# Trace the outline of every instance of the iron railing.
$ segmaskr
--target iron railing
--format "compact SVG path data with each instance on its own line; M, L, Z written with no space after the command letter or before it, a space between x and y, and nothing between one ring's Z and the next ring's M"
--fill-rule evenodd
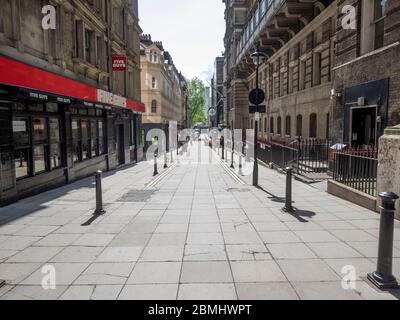
M339 151L333 151L333 179L337 182L374 197L377 197L377 181L378 159L378 153L377 148L374 147L369 149L355 148L351 148Z

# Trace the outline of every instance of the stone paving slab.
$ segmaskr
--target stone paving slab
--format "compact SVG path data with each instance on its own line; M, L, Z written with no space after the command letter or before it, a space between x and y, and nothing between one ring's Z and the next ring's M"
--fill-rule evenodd
M241 177L247 185L240 185L224 170L216 153L212 154L213 164L196 163L198 149L195 143L190 156L181 156L179 163L161 181L151 188L151 194L144 199L139 198L152 178L153 165L143 162L136 166L105 174L103 182L106 215L92 219L95 206L93 178L84 179L68 186L47 192L0 209L0 278L8 282L0 291L0 299L85 299L123 300L130 299L158 300L173 299L226 299L230 300L263 299L271 300L324 299L399 299L399 291L379 292L365 282L366 273L375 271L379 230L379 215L328 194L321 189L294 180L293 199L300 216L283 214L285 176L260 166L260 188L251 187L251 176ZM344 266L354 266L356 273L356 290L346 290L341 286ZM44 275L42 267L52 265L56 271L56 290L44 290L41 285ZM400 222L395 222L394 274L400 279ZM208 159L209 149L202 146L203 159ZM185 164L184 159L191 160L191 164Z

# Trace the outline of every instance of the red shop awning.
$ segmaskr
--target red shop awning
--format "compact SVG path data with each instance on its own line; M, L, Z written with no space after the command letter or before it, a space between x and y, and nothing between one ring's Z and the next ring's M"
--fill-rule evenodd
M22 63L4 56L0 56L0 83L13 86L26 88L74 98L94 102L105 103L100 98L100 91L104 97L104 91L99 89L71 79ZM108 97L110 102L114 101L118 101L118 107L124 107L141 113L145 112L145 106L143 103L135 101L109 93Z

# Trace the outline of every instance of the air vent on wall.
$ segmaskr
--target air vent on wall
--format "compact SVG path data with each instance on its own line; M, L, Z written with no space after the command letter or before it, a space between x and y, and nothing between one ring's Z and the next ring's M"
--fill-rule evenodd
M358 100L358 106L364 106L366 105L366 101L365 97L359 97Z

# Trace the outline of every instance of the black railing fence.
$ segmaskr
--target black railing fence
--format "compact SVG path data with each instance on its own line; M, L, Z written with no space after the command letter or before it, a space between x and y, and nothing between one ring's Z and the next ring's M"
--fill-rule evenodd
M324 173L328 171L329 165L329 141L325 140L311 139L303 139L298 139L290 140L278 139L272 139L268 141L259 141L259 159L267 163L271 163L282 168L292 166L297 174L318 173Z
M377 148L364 149L360 148L349 148L345 150L333 151L333 180L356 190L375 197L377 196L377 180L378 158L378 152Z

